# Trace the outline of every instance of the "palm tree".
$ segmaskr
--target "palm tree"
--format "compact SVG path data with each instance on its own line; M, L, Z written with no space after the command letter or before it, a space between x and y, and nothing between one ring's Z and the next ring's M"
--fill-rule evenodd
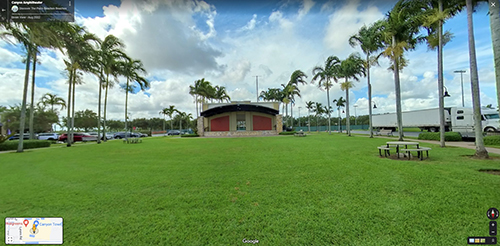
M230 100L229 94L228 96L225 86L217 86L219 85L215 86L215 98L216 100L220 100L221 103L225 100L229 102Z
M306 103L306 107L308 110L308 132L310 132L310 113L311 111L314 107L314 102L310 101L309 101L307 102Z
M498 1L494 1L495 5L491 5L488 0L489 7L490 25L492 44L494 58L495 74L496 81L497 97L497 102L500 106L500 4Z
M392 64L390 69L394 71L396 106L397 121L399 134L399 141L403 141L403 130L402 117L400 79L399 74L408 61L404 58L404 52L415 48L417 44L423 40L423 38L419 36L415 36L419 33L419 29L423 22L423 17L422 13L423 9L423 2L419 1L405 0L400 0L387 15L387 19L382 24L383 42L385 49L381 54L389 58Z
M338 116L338 130L340 134L342 132L341 127L341 118L340 109L343 107L345 107L346 100L343 99L343 97L338 98L340 99L334 99L333 102L336 106L338 111L339 118Z
M60 24L48 23L34 23L28 22L26 23L4 23L0 24L5 28L6 32L0 33L0 38L11 41L7 38L11 37L15 39L23 45L27 53L24 84L23 97L21 108L20 129L19 127L20 134L24 134L26 115L26 105L29 76L30 64L31 58L37 47L60 47L55 31ZM23 152L23 138L19 139L17 152Z
M94 43L98 43L101 41L93 34L89 33L83 28L74 24L70 24L69 26L60 32L60 37L63 43L69 60L65 60L66 68L68 71L69 82L68 95L68 114L67 118L68 124L68 137L67 146L70 147L73 140L72 132L74 121L75 108L76 84L82 83L80 70L95 73L95 51L92 45Z
M305 80L307 77L304 72L303 72L300 70L295 70L292 74L288 83L294 85L297 89L295 90L298 90L298 84L307 84L307 82ZM293 104L295 103L294 99L294 95L301 97L300 92L299 90L296 94L291 95L292 99L291 110L292 124L292 128L293 126Z
M383 47L382 40L381 31L380 33L381 22L379 21L368 27L364 26L354 35L349 38L349 42L352 47L359 45L366 56L366 60L365 62L367 74L368 94L369 123L370 138L373 138L372 115L372 91L370 77L370 65L376 64L377 60L376 57L369 57L374 53L381 49Z
M120 74L120 65L120 61L126 61L126 56L123 50L124 49L124 45L121 40L116 37L112 35L107 35L101 44L99 54L100 56L101 70L104 76L105 75L102 87L99 88L100 92L99 93L101 96L101 89L105 89L104 102L103 129L103 134L105 137L106 125L107 101L107 97L109 88L113 86L113 82L108 79L110 75L116 79ZM97 117L100 119L100 109ZM102 139L106 142L106 137ZM99 101L102 99L99 95Z
M481 117L480 94L478 76L477 64L475 48L475 43L473 27L473 20L472 16L473 10L473 5L472 0L466 0L468 27L469 50L471 79L472 89L472 93L474 117L475 133L475 138L476 148L475 157L480 158L489 158L488 153L484 145L483 134L483 130L481 126Z
M120 66L121 74L127 78L127 83L125 89L126 94L125 107L125 129L128 129L127 124L128 99L128 94L135 86L130 87L130 82L136 82L142 91L150 87L148 80L141 76L141 74L146 74L146 70L145 70L141 61L139 60L135 60L125 57L127 61L123 62L119 62L117 66Z
M170 119L171 127L170 129L172 130L173 128L173 121L172 117L175 112L179 112L176 110L174 105L170 105L169 108L165 108L160 111L160 114L167 115L168 115Z
M319 128L318 124L319 120L319 116L324 113L322 104L318 102L316 102L314 106L314 110L316 117L317 132L319 132Z
M40 99L42 104L42 105L46 106L50 105L51 107L51 111L54 112L54 106L56 105L61 106L61 110L62 110L66 107L66 103L63 98L57 96L56 94L47 93Z
M329 90L333 85L331 80L333 79L336 83L338 78L337 79L334 69L335 65L336 66L340 63L340 59L335 56L329 56L325 62L324 67L318 66L314 67L312 73L313 71L313 77L311 83L314 83L314 81L318 80L318 87L326 89L327 93L327 97L328 107L330 107ZM328 131L331 135L331 116L329 113L328 118Z
M452 39L452 35L449 31L443 34L443 23L457 13L461 9L460 3L455 0L451 1L435 0L426 0L426 10L423 14L425 15L423 26L427 29L428 35L426 38L429 49L433 50L437 49L438 69L437 67L438 75L438 96L440 119L440 146L445 148L445 121L444 114L443 69L443 46Z
M353 87L353 83L347 80L351 78L359 82L359 76L365 76L365 63L359 55L353 52L346 60L343 60L338 68L339 77L343 77L346 81L341 85L341 89L346 91L346 126L347 134L351 137L350 130L350 125L349 102L349 89Z

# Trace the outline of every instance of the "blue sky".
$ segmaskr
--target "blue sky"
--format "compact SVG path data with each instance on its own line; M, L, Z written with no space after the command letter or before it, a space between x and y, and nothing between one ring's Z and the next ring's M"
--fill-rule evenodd
M76 22L102 38L109 34L119 37L126 45L126 52L135 59L143 60L152 88L145 92L139 91L129 97L131 117L156 117L162 108L174 105L181 110L195 114L193 99L188 93L188 86L198 79L204 78L216 85L226 86L229 94L233 100L256 100L255 76L259 75L259 91L275 87L287 82L292 72L299 69L305 72L310 80L313 66L322 65L328 56L335 55L342 59L354 52L362 52L359 48L351 48L347 41L363 24L367 25L383 17L391 9L395 2L386 0L362 1L315 1L311 0L267 1L229 1L225 0L207 1L190 0L116 1L86 1L80 0L75 2L76 12ZM419 109L437 107L437 77L436 52L427 50L426 44L422 44L416 50L406 53L410 62L401 75L402 82L403 110ZM460 75L452 72L459 69L468 70L464 75L465 105L471 106L466 15L464 11L446 22L445 28L454 34L453 40L445 46L444 53L445 83L452 97L444 99L447 106L460 106ZM496 93L487 4L482 4L474 15L474 22L482 104L496 104ZM23 52L20 47L0 41L0 88L3 94L0 98L0 105L13 105L21 101L24 66L21 62ZM64 55L59 51L44 50L40 56L41 63L37 70L36 98L48 92L67 98L67 86L61 73L64 69ZM395 112L393 73L387 70L389 64L386 58L381 58L380 65L371 69L374 99L378 108L374 113ZM77 87L77 110L97 109L97 79L87 73L84 77L85 84ZM123 119L125 93L116 86L109 91L108 118ZM306 101L317 101L327 105L326 93L313 84L299 86L303 96L296 101L296 107L302 107L304 116ZM362 78L351 91L350 106L357 104L357 115L367 114L367 92L366 79ZM331 100L346 95L336 84L330 92Z

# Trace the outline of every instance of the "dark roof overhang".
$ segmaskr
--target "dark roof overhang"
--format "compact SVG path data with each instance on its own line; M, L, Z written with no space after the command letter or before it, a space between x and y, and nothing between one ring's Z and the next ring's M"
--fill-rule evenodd
M209 109L205 111L201 112L201 116L207 117L228 112L243 111L257 112L266 114L275 115L279 114L279 111L271 108L257 105L245 104L230 104L228 105L220 106Z

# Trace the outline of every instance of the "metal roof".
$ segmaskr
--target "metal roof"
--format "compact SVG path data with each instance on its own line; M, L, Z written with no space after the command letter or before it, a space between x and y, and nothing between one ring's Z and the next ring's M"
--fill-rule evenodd
M230 105L226 105L213 108L201 112L201 116L207 117L228 112L245 111L257 112L266 114L275 115L279 114L279 111L268 107L256 105L244 104L228 104Z

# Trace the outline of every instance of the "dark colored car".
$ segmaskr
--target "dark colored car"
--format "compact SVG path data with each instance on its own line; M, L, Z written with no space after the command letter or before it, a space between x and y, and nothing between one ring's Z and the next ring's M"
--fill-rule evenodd
M75 133L74 132L73 137L74 142L80 141L84 142L91 141L96 141L97 139L97 137L89 135L90 134L82 133ZM58 140L64 142L68 141L67 140L67 134L63 134L61 135L60 135Z
M180 131L178 130L172 130L168 131L166 135L168 136L171 135L180 135Z
M123 132L118 132L114 134L114 138L117 139L119 139L127 137L141 137L141 135L137 133Z
M20 134L17 134L13 135L13 136L8 139L10 140L19 140L20 136ZM25 140L29 140L30 139L30 135L29 133L25 133L23 136L24 141ZM38 139L38 134L35 134L35 139Z

